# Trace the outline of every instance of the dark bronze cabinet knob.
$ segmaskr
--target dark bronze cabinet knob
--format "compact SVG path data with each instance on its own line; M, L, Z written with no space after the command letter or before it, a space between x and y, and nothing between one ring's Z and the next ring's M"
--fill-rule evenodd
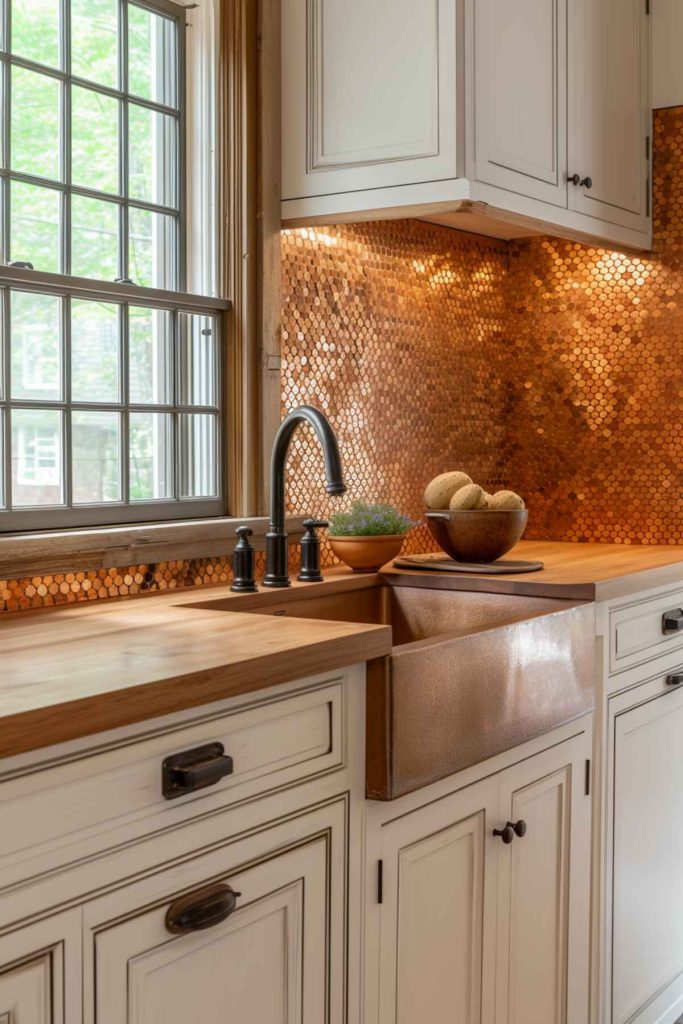
M503 829L493 829L493 835L500 838L505 845L511 844L516 836L521 838L526 834L527 828L526 822L521 819L516 822L507 822Z
M568 182L576 187L584 187L588 190L592 188L592 179L588 176L582 178L580 175L576 173L568 177Z
M515 834L514 828L512 824L508 822L503 829L493 829L493 835L500 838L505 845L512 844Z

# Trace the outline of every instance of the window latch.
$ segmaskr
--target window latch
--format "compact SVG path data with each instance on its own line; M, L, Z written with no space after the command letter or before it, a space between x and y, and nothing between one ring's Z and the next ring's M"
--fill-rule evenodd
M135 283L132 279L124 277L118 277L114 279L116 283L127 285L135 285Z
M12 261L7 264L7 266L19 269L28 270L35 270L34 266L31 262L25 261Z

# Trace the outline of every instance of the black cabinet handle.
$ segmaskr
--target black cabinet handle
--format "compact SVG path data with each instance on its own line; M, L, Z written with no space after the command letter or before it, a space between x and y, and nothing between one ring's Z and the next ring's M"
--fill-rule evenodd
M662 620L662 631L663 635L673 635L683 631L683 609L679 608L674 608L663 613Z
M174 901L168 909L165 918L165 927L173 934L182 934L207 929L216 925L227 919L236 908L237 900L241 893L234 891L229 885L215 884L181 897Z
M503 829L493 829L493 835L500 838L505 845L511 844L516 836L521 838L526 834L527 828L526 822L521 819L516 822L507 822Z
M568 182L576 187L584 187L589 191L592 187L592 179L588 176L582 178L580 175L576 173L568 177Z
M683 672L678 672L676 673L672 673L666 676L665 681L666 686L678 686L683 684Z
M215 784L233 772L233 761L231 757L224 754L224 745L217 742L167 757L162 763L162 792L165 799L174 799Z

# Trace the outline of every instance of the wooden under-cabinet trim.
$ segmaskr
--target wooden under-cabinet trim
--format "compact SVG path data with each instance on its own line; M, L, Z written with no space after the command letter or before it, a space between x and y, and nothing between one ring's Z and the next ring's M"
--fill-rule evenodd
M260 455L259 508L265 509L269 501L269 455L280 420L281 410L281 103L281 0L260 0L258 18L258 106L259 110L258 199L257 225L259 254L261 259L259 278L258 313L260 346L259 357L260 410L259 451Z
M252 544L256 550L264 550L268 521L265 517L238 518L238 517L168 523L156 523L82 530L0 535L0 578L5 579L26 577L48 572L88 571L104 568L204 557L217 557L231 554L236 543L235 528L240 525L249 525L253 531ZM303 534L303 517L290 517L287 522L290 543L296 543Z

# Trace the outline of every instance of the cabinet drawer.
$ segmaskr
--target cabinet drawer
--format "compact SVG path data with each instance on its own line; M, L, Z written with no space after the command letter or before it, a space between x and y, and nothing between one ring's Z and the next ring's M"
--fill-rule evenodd
M648 600L631 602L615 608L610 612L610 669L612 673L620 672L668 653L683 646L683 591L678 589ZM663 619L668 612L681 614L681 629L677 632L665 632Z
M255 1024L342 1024L345 947L345 802L341 800L244 840L196 857L92 903L85 911L86 932L92 953L85 958L87 1003L94 1001L96 1024L132 1024L155 1021L177 1024L195 1020L210 1021L229 1020Z
M295 693L198 717L189 723L125 742L104 751L0 780L0 876L5 884L82 858L147 833L170 827L191 817L247 800L341 767L344 762L343 739L343 679L337 678ZM232 761L232 773L211 785L170 800L162 792L162 765L167 758L210 744L221 744Z
M81 969L80 912L76 910L61 914L0 937L0 1024L67 1024L80 1018Z

